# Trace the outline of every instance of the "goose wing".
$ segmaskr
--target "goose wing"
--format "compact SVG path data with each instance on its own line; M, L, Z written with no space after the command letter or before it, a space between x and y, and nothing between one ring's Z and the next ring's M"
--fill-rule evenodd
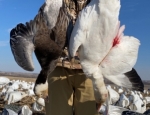
M34 52L33 36L32 29L30 25L32 22L31 20L31 23L26 23L26 25L25 25L21 23L16 26L16 27L11 30L10 35L10 44L11 50L15 59L15 60L19 66L20 66L24 69L29 71L33 71L34 69L32 58L32 55L31 57L33 50Z
M124 26L122 26L119 30L117 36L114 40L113 46L112 47L109 52L105 57L101 63L100 62L100 67L103 73L104 77L105 77L116 84L122 86L129 88L135 89L136 90L143 91L143 84L140 77L136 72L134 69L132 69L135 64L137 60L138 55L138 51L140 43L140 41L136 38L128 36L124 36L123 34ZM133 80L133 79L137 79L135 83Z
M105 78L120 86L121 86L132 89L133 90L135 90L143 92L144 88L144 85L140 77L134 68L132 68L132 70L122 74L116 75L104 76Z
M138 51L140 43L139 40L133 37L125 36L123 36L120 40L119 38L119 43L110 49L109 53L108 53L100 64L101 67L103 71L103 74L108 75L115 75L123 73L125 73L131 70L135 64L137 60L138 55Z
M33 39L36 33L39 29L40 28L44 27L43 24L44 24L42 18L43 20L42 14L43 13L39 12L34 19L34 20L29 21L24 24L21 23L16 26L16 27L11 30L10 35L10 44L11 50L15 59L15 60L19 66L28 71L33 71L34 69L34 67L32 57L32 53L34 50L34 39Z

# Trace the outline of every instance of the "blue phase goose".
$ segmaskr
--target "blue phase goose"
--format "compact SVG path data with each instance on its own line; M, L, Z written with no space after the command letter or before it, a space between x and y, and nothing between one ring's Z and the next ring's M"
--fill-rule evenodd
M125 86L123 87L129 88L140 91L143 91L144 87L143 83L140 77L137 73L133 68L135 64L137 59L140 42L137 38L130 36L124 36L123 32L126 26L120 26L119 16L120 6L120 0L92 0L81 12L81 13L78 17L72 32L69 45L69 52L72 58L78 50L81 65L83 70L87 77L91 78L93 83L94 91L95 98L97 103L101 104L107 99L108 93L104 81L104 77L107 79L120 86Z
M11 30L10 35L10 42L11 50L13 54L15 60L19 66L28 71L33 71L34 69L32 58L32 55L33 51L34 51L38 61L40 63L41 69L41 70L36 80L35 84L34 91L36 95L40 96L43 94L47 94L48 83L47 82L47 76L55 69L58 58L64 53L63 50L67 43L67 37L69 40L73 26L74 21L75 23L76 16L81 9L87 4L89 0L88 1L84 0L75 0L77 1L71 0L46 0L46 2L42 5L34 19L29 21L24 24L21 23Z

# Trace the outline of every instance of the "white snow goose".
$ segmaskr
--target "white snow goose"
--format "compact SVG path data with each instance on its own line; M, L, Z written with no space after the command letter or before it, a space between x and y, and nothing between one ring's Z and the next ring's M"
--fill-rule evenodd
M136 72L135 69L132 69L136 62L138 53L138 49L140 44L139 40L133 37L128 36L124 36L123 33L125 26L120 27L120 23L118 19L119 15L120 7L120 0L92 0L81 12L81 13L78 17L72 32L69 45L69 52L72 58L74 57L78 49L80 61L83 70L87 77L91 78L93 82L95 98L97 103L102 103L107 99L108 94L103 78L104 77L108 79L118 85L121 86L137 90L142 91L144 86L140 77Z
M34 90L36 95L40 96L43 94L47 93L48 84L46 80L47 80L47 75L51 73L54 69L56 65L58 59L61 55L66 44L68 36L70 36L72 31L73 25L73 20L74 22L76 16L75 11L73 13L72 8L74 7L70 7L71 2L70 0L67 4L65 0L46 0L45 4L41 7L38 13L34 19L30 21L25 24L18 24L15 28L11 30L10 35L10 44L13 55L17 64L27 71L33 71L34 69L32 58L32 52L34 51L37 58L41 66L41 71L38 76L36 80ZM83 6L88 1L84 1L84 2Z

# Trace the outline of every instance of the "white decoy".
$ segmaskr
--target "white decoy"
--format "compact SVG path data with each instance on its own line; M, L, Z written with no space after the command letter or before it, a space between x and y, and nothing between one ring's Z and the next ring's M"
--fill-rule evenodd
M144 99L146 100L146 104L149 104L150 102L150 97L149 96L145 96Z
M120 94L124 92L124 90L120 87L118 90L119 95Z
M27 96L31 96L35 95L33 89L31 89L31 88L26 91L26 93L29 95Z
M1 92L1 96L5 95L7 90L7 89L8 88L4 87Z
M8 100L11 93L15 91L14 90L10 90L6 92L5 95L4 101L7 101Z
M136 112L142 113L142 105L144 104L142 100L141 100L139 96L136 92L136 90L134 95L133 93L133 101L130 105L129 107L131 111L132 110Z
M13 92L14 92L14 89L11 87L10 87L5 91L4 96L5 96L4 101L8 100L9 95Z
M120 96L119 95L114 89L113 90L109 84L107 87L107 89L109 93L109 99L110 97L109 102L109 104L114 104L118 101Z
M39 104L35 101L32 106L32 110L35 111L42 111L43 110L43 106Z
M21 110L21 115L32 115L32 113L33 113L27 105L24 105Z
M42 98L38 98L36 102L42 106L44 107L45 105L45 100Z
M130 110L122 107L111 105L109 105L106 110L103 114L104 115L122 115L122 112L124 111L128 111Z
M99 108L101 109L98 109L99 113L101 113L103 115L121 115L122 111L124 111L128 110L128 109L121 107L113 105L110 104L111 100L110 102L110 93L108 93L108 97L104 104L101 104L103 105Z
M132 91L130 91L130 94L128 98L130 103L133 103L134 99L134 92Z
M35 83L32 82L30 85L30 89L34 89Z
M92 0L81 12L81 13L78 17L72 32L69 45L69 52L72 58L73 57L74 57L78 49L80 61L83 70L87 77L91 78L93 83L95 97L97 102L101 102L105 101L107 93L103 78L104 77L118 85L143 91L144 86L141 79L138 75L134 69L132 69L136 62L138 53L138 49L140 44L139 40L133 37L125 36L124 37L123 33L125 26L120 27L120 23L118 19L119 15L120 7L120 0Z
M19 88L19 82L14 82L11 86L14 90L18 90Z
M0 85L4 85L9 83L10 81L10 79L9 78L0 76Z
M30 86L27 82L24 82L20 83L20 88L24 90L26 90L30 88Z
M27 96L28 95L24 92L18 91L14 91L16 92L11 92L8 97L7 99L8 101L8 106L10 103L14 103L19 101L23 98Z
M122 107L127 108L129 105L129 100L123 93L122 95L121 93L120 98L118 103L120 107Z

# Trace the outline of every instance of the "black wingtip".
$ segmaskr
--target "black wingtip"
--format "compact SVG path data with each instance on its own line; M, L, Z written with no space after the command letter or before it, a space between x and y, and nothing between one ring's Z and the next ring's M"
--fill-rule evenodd
M132 68L132 70L124 74L129 78L129 79L132 84L132 85L133 88L131 89L143 92L144 90L144 85L141 78L140 77L134 68Z

